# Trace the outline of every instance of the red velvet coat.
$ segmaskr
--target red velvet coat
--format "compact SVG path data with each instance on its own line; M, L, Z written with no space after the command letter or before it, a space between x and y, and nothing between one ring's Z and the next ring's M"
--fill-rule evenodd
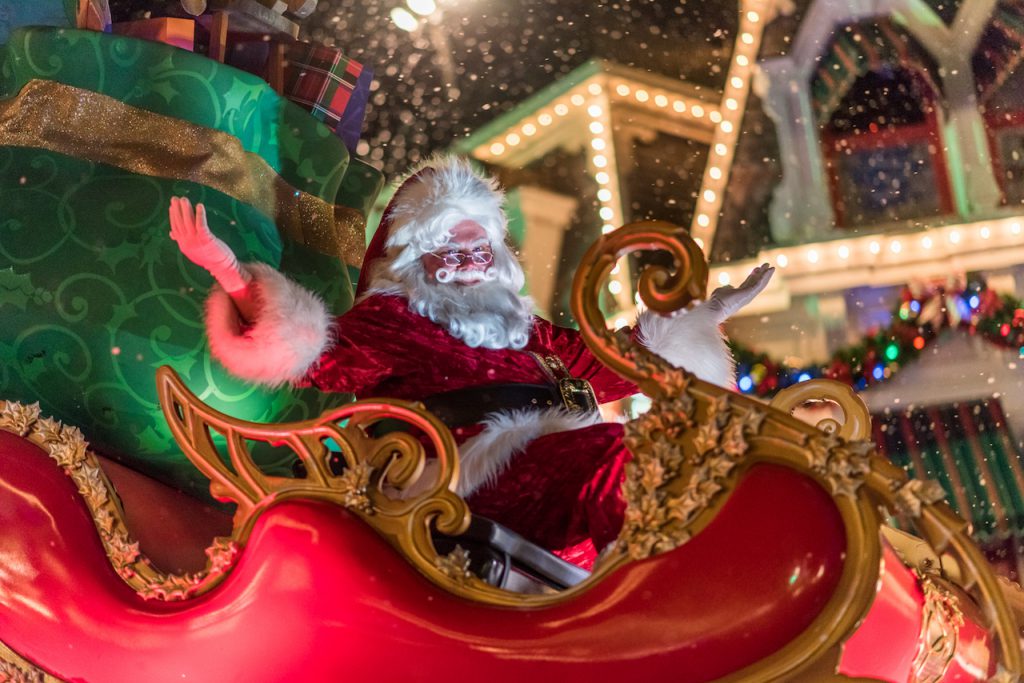
M600 402L614 401L637 392L636 387L601 364L586 347L578 332L535 317L529 344L524 350L499 350L471 348L428 319L410 311L404 298L375 294L361 301L337 320L334 345L324 353L302 383L327 391L354 393L358 398L385 397L419 400L436 393L468 387L513 383L543 384L549 382L529 351L560 357L573 377L589 379ZM530 442L525 451L515 455L496 482L473 493L468 501L473 512L490 518L586 567L593 561L594 551L614 539L621 525L624 506L619 492L628 452L622 444L622 425L604 423L567 432L549 434ZM480 430L471 428L454 431L460 443Z

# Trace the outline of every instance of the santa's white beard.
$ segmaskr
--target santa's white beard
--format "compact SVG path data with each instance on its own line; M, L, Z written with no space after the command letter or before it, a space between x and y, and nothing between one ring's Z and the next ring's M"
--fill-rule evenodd
M403 274L400 281L374 280L367 293L401 294L409 300L410 310L446 328L449 333L469 346L496 349L521 349L528 343L533 324L532 300L519 294L517 287L499 274L499 269L492 268L485 272L469 272L456 271L454 281L442 284L428 278L421 267L415 267ZM459 284L460 280L477 284Z
M453 337L460 339L469 346L496 349L520 349L527 345L532 325L531 303L499 279L486 279L475 284L439 283L428 280L421 274L419 283L408 292L411 310L445 327Z

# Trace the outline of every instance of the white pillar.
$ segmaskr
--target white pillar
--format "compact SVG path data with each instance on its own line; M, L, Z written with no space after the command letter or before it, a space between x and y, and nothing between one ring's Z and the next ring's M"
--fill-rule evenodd
M533 186L519 186L509 192L510 199L518 205L525 223L520 255L527 278L528 289L540 313L546 317L550 316L559 267L558 259L562 251L563 236L570 226L578 205L578 199Z
M894 8L893 16L903 24L937 61L944 89L945 116L941 118L941 133L957 213L966 218L988 214L999 205L1001 198L994 172L983 118L979 110L971 58L997 4L997 0L964 0L951 26L946 26L923 0L900 0Z
M769 208L769 220L773 238L780 243L802 242L819 238L833 229L834 219L816 125L813 116L805 71L786 58L767 61L761 64L755 83L755 90L764 103L765 110L775 123L783 177L775 189Z

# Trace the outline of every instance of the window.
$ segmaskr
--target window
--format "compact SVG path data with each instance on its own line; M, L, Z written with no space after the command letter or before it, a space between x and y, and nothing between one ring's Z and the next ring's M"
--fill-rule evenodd
M943 148L940 140L938 103L942 94L933 75L938 72L929 55L909 36L882 18L849 26L837 33L815 72L811 86L836 222L839 227L852 228L952 213L953 205Z
M886 68L860 76L822 130L822 140L837 223L844 228L898 221L952 212L952 204L932 96L923 82L904 70Z
M981 109L985 121L994 174L999 184L1003 203L1009 205L1024 205L1024 65L1024 7L1016 3L999 2L973 56L972 62Z

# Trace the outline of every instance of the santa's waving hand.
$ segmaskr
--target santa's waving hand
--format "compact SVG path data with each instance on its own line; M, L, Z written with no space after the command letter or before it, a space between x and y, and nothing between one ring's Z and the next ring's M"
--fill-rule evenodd
M525 276L508 245L502 193L494 179L478 174L466 159L435 157L411 174L398 188L367 251L353 308L333 319L318 298L264 264L237 264L228 248L210 234L200 205L194 213L184 201L171 202L172 234L188 258L209 270L218 281L207 304L206 321L212 354L233 374L253 382L317 387L322 390L422 401L449 426L460 446L460 492L474 510L585 567L618 533L625 509L620 493L624 464L632 457L622 442L622 425L602 423L595 406L636 393L637 388L603 366L591 353L575 330L558 327L532 314L532 300L520 294ZM670 362L717 384L732 386L735 366L720 331L720 323L756 296L767 284L773 269L761 265L740 286L719 288L707 301L671 318L644 311L637 320L636 339ZM233 268L244 283L243 290L231 290Z

